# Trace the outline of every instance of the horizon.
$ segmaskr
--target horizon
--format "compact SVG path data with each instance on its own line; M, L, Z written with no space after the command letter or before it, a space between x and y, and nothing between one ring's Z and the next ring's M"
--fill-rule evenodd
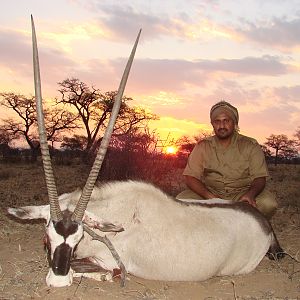
M79 0L47 1L29 0L25 2L13 0L5 3L0 13L2 20L0 35L1 42L0 91L18 93L27 96L34 95L32 63L30 15L34 16L39 50L43 98L52 99L59 96L57 83L73 77L99 89L103 92L116 90L138 30L142 28L141 38L124 95L133 98L132 105L143 107L160 117L160 121L151 121L151 129L156 129L162 139L169 135L175 139L184 135L195 136L202 130L212 132L209 117L210 106L221 100L226 100L238 108L240 116L240 133L255 138L262 145L271 134L285 134L291 139L300 125L300 67L300 40L298 30L300 23L300 12L298 1L248 1L241 4L234 1L150 1L115 1Z

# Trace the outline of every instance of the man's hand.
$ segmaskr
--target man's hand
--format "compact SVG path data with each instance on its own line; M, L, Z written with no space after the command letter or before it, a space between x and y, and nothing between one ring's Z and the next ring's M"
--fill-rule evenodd
M253 180L248 191L239 198L240 201L244 201L255 207L257 206L256 203L255 197L264 189L266 182L266 178L264 177L258 177Z
M247 202L251 205L255 207L256 207L256 202L255 198L252 197L246 193L247 194L242 195L239 199L240 201Z
M209 191L205 185L200 180L196 178L191 176L185 175L185 181L187 186L194 192L198 194L201 198L206 199L218 198L218 195L216 195Z

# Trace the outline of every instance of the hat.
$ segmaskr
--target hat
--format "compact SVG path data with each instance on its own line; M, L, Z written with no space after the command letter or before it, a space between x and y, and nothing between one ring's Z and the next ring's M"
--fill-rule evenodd
M212 107L210 111L210 118L212 122L220 113L224 113L229 114L229 115L233 120L236 123L234 124L238 124L239 120L239 116L237 108L225 101L221 101L212 106Z

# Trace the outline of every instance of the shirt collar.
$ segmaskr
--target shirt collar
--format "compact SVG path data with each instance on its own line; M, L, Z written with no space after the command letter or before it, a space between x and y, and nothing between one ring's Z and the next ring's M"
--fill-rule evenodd
M238 139L239 133L235 131L232 137L231 142L228 148L232 147L232 146L236 145ZM220 144L218 143L218 139L216 135L215 134L212 138L212 143L213 147L217 148L221 148Z

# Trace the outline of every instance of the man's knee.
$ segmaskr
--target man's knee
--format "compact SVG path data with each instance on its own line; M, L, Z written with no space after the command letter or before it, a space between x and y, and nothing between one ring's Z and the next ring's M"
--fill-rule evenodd
M190 189L186 189L179 193L176 197L176 199L180 200L193 199L198 200L203 199L202 197L191 190Z
M274 194L267 190L265 190L256 198L256 202L258 210L261 212L269 219L273 216L276 211L278 207L278 203L276 199Z

